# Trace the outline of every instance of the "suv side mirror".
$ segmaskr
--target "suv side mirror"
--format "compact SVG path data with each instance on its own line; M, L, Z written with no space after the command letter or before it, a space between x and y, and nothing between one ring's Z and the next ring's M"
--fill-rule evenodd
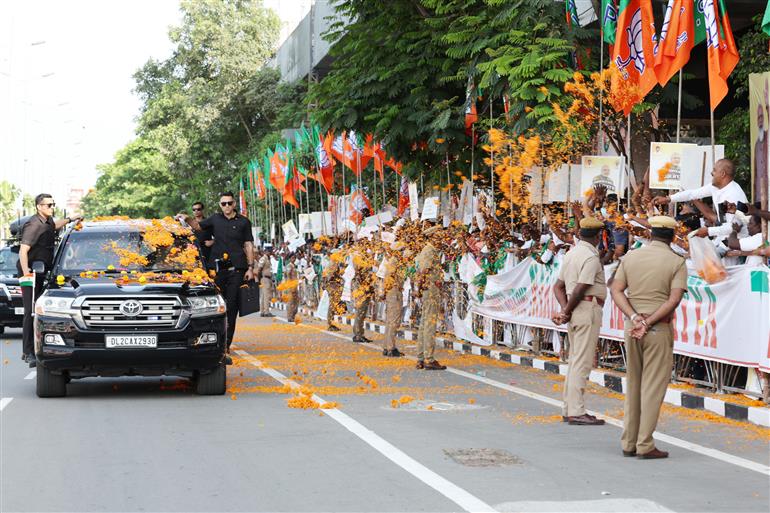
M31 267L32 271L36 274L43 274L45 271L45 266L44 262L40 261L33 261L31 265Z

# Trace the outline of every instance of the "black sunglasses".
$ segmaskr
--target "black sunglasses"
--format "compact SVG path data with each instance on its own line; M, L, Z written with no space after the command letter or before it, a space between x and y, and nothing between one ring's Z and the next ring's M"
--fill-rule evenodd
M44 204L40 204L40 206L48 208L54 208L56 204L54 203L46 203Z
M229 201L227 202L220 202L220 205L223 206L232 206L234 203L234 201Z

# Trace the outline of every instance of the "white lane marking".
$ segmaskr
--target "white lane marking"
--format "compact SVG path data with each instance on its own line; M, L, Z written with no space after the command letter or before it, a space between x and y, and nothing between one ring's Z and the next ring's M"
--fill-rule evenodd
M13 399L14 398L8 397L2 397L4 398L0 398L0 411L2 411Z
M28 380L35 379L36 375L36 371L32 370L34 371L30 371L29 374L23 379Z
M731 464L766 475L770 476L770 466L727 453L656 431L653 436L662 442ZM453 368L447 367L448 372L526 397L560 408L564 406L562 401L503 383L489 378L483 377ZM598 412L587 411L591 414L616 427L623 428L623 422L618 419L604 415ZM314 329L351 342L351 337L330 332L310 325ZM365 343L361 345L380 350L377 345ZM414 361L415 357L405 356Z
M423 465L348 415L335 408L323 409L323 412L387 458L468 512L496 512L493 507ZM278 371L268 367L246 351L235 349L236 353L242 356L261 371L283 384L295 388L300 388L300 385L288 378ZM322 405L328 401L316 395L312 395L313 399Z

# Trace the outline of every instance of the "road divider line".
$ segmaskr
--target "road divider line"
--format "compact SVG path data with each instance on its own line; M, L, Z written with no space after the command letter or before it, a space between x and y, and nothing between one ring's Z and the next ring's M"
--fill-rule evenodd
M0 398L0 411L3 411L4 409L13 399L12 397L2 397L4 398Z
M423 465L354 419L337 408L323 409L323 412L391 461L468 512L497 512L494 508L480 499ZM260 360L244 350L236 349L235 353L241 356L261 371L281 383L294 389L299 389L300 385L276 370L265 366ZM313 400L324 406L327 401L316 395L312 395Z
M656 439L674 446L753 471L770 476L770 466L727 453L656 431L653 436ZM559 400L491 379L450 367L446 367L448 372L500 389L554 406L559 408L563 407L563 401ZM621 420L601 414L602 413L586 410L591 414L602 419L607 423L622 429L624 424ZM352 341L352 337L332 332L314 326L306 325L325 334L348 341ZM367 343L360 343L355 345L365 346L377 350L382 350L378 345ZM416 360L413 356L405 356L409 359Z
M35 379L36 377L36 371L32 370L34 371L30 371L28 375L26 375L24 379L27 380Z

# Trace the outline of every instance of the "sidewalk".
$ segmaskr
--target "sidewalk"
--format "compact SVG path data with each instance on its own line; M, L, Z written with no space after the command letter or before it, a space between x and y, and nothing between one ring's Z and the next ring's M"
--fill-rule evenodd
M681 384L670 384L663 402L676 406L696 410L705 410L717 415L734 420L746 421L765 427L770 427L770 407L751 405L759 401L752 401L738 395L721 398L704 390ZM535 368L547 372L566 376L568 365L560 361L541 358L507 349L503 350L482 346L445 337L439 336L436 341L446 349L461 353L482 356L516 365ZM626 379L624 373L602 369L593 369L589 378L591 382L624 395L626 388ZM384 334L386 328L383 324L367 321L364 328L375 333ZM416 340L417 332L410 329L400 329L396 336L411 341ZM353 317L346 316L335 316L335 320L345 325L353 325ZM312 318L314 312L305 307L300 307L301 314ZM273 307L279 310L285 310L287 305L278 301Z

